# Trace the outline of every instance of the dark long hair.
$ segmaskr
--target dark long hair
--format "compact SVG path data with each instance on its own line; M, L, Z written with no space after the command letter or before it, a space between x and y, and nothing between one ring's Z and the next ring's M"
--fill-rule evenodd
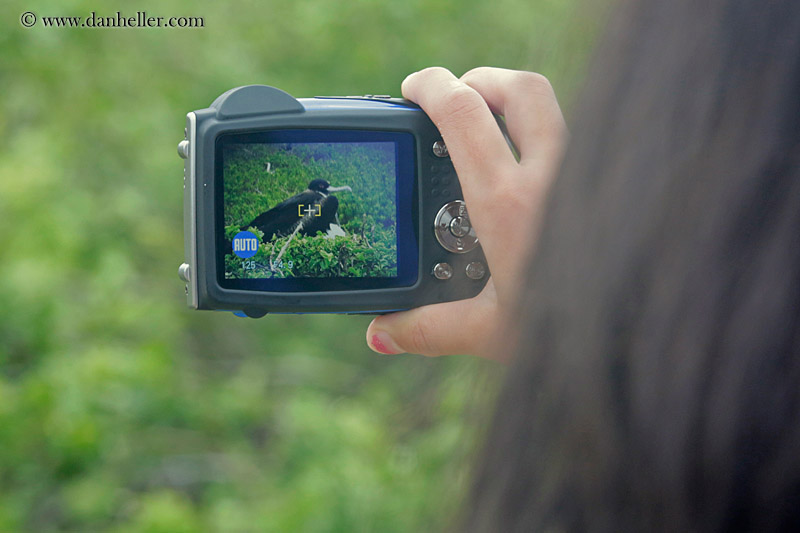
M796 0L650 0L625 4L617 14L593 64L581 103L573 116L573 137L561 174L554 187L520 311L518 355L502 392L462 525L468 531L780 530L800 527L800 3Z

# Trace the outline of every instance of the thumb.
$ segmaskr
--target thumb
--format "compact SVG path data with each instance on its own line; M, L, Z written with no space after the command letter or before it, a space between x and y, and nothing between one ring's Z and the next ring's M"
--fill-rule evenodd
M499 358L491 350L498 316L494 292L488 284L482 293L471 299L430 305L406 311L380 316L374 319L367 330L367 343L373 351L385 354L413 353L432 356L459 354L469 354L492 358Z

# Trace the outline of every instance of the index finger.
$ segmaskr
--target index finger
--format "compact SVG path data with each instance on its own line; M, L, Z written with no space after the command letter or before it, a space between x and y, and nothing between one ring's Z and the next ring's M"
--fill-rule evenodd
M404 97L417 103L431 119L440 131L450 153L466 197L479 193L478 184L487 185L494 177L504 175L504 169L517 164L515 158L483 97L474 89L456 77L446 69L439 67L431 67L408 76L401 85Z
M542 159L546 161L558 161L564 148L567 132L566 125L553 89L546 77L536 73L488 67L479 67L464 74L460 79L479 93L492 111L505 116L509 133L519 149L522 163L532 159Z

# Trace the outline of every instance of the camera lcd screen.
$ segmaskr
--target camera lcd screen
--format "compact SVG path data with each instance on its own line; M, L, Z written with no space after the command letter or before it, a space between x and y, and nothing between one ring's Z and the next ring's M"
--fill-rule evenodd
M224 134L217 138L216 151L218 280L224 288L283 292L292 291L358 290L410 286L416 281L418 268L417 212L414 199L415 175L414 137L399 131L310 130L276 130L254 133Z

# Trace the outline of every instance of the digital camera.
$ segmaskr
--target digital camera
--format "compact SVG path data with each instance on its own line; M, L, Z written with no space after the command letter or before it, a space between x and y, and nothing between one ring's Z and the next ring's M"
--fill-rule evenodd
M227 311L258 318L269 312L383 313L476 296L490 277L486 261L473 228L447 148L434 124L418 106L406 100L377 95L296 99L285 92L269 86L253 85L232 89L216 99L209 108L188 113L184 137L177 149L184 161L184 209L185 259L179 270L190 308Z

